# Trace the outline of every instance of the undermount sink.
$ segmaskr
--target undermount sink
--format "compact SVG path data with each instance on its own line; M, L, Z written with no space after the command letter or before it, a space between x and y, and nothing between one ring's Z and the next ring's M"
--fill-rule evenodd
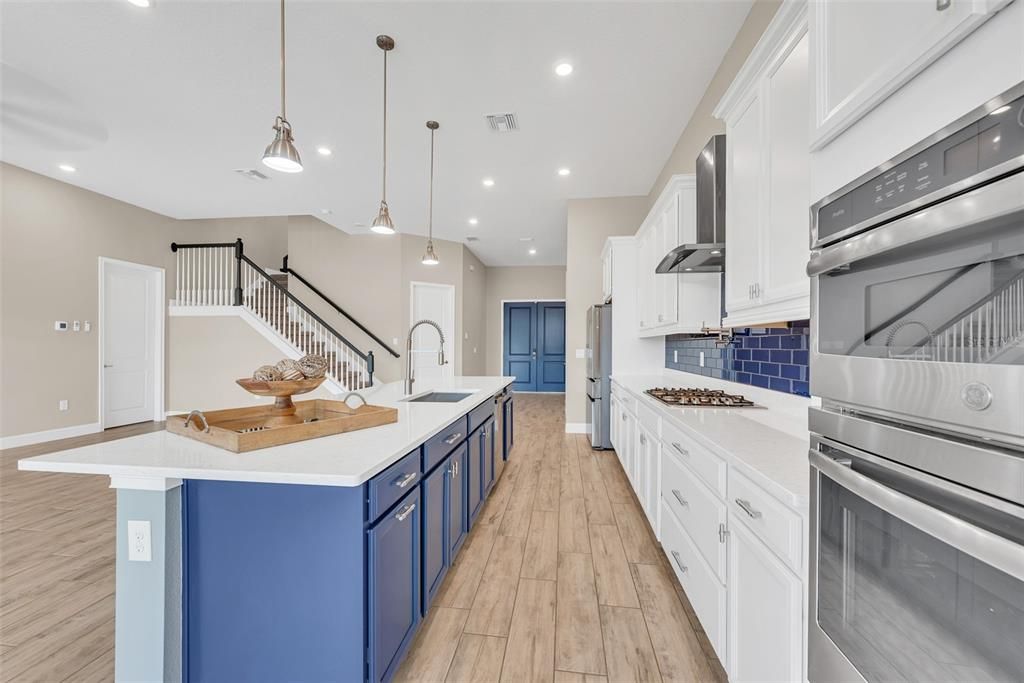
M450 403L461 401L476 392L429 392L419 396L408 398L403 400L409 402L427 402Z

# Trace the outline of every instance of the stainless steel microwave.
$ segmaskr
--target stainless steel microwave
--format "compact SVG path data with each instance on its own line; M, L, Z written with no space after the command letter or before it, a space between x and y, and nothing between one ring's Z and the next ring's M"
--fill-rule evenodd
M1024 447L1024 82L811 207L812 254L807 270L812 279L811 391L825 401L856 412L965 437Z

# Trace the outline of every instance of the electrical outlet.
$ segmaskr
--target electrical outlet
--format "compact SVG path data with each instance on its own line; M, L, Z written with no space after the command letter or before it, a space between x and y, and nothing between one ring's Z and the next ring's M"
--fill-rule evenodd
M701 367L705 367L705 352L701 351L699 354L699 366Z
M576 349L575 352L575 357L578 359L582 359L586 358L586 349Z
M68 411L69 407L69 403L67 399L60 399L58 406L59 411L64 412Z
M673 353L673 361L674 363L678 363L678 350L674 348Z
M128 542L128 561L149 562L152 560L151 535L151 523L147 520L127 520Z

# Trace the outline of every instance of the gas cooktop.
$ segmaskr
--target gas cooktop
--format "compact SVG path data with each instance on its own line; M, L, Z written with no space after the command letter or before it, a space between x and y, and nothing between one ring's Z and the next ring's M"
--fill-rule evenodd
M653 388L644 392L667 405L697 407L750 407L755 404L741 395L728 394L721 390L715 390L700 388Z

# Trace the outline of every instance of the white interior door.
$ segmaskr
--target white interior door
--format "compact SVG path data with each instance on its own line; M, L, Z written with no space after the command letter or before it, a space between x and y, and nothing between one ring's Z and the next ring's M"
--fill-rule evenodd
M412 363L415 378L422 383L418 387L423 387L426 383L453 376L456 363L455 354L455 289L453 285L413 282L411 288L410 326L420 320L426 319L436 322L444 332L446 365L442 366L438 364L439 341L437 331L432 326L426 325L420 326L413 335L412 352ZM414 385L414 392L419 389Z
M107 428L153 420L156 412L158 338L157 328L161 321L158 317L158 291L162 274L160 270L112 261L103 261L101 267L103 291L102 338L102 367L103 427Z

